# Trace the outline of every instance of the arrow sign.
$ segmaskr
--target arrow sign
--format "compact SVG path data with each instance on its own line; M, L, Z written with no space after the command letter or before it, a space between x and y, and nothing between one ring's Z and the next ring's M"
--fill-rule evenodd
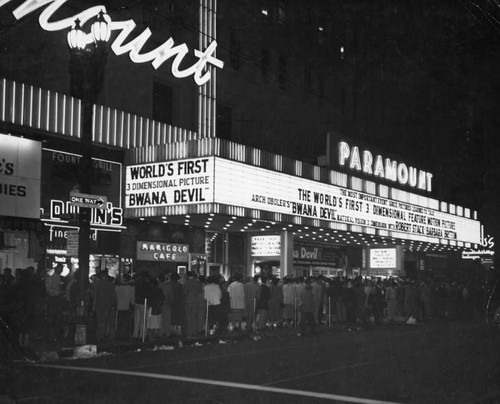
M94 195L71 192L70 195L70 202L72 206L75 206L87 208L104 209L106 205L107 201L107 196Z

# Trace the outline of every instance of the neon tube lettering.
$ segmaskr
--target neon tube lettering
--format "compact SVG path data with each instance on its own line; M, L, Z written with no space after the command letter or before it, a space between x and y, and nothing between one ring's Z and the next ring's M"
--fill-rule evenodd
M408 166L404 163L395 161L388 158L384 160L380 154L374 157L371 152L364 150L360 153L358 146L351 147L344 141L338 143L338 162L340 166L347 166L349 169L361 172L405 185L430 192L432 191L432 181L433 175L427 171L418 170L414 167Z
M214 56L217 44L214 40L204 51L194 50L194 54L198 59L193 65L183 70L179 67L189 50L186 44L174 45L174 40L170 38L157 48L146 53L139 53L153 33L147 28L135 38L126 43L125 42L137 24L132 20L125 21L108 21L111 31L120 31L111 45L112 51L118 56L128 52L132 62L137 63L152 62L153 69L158 69L163 63L172 58L171 73L177 78L184 78L192 75L196 84L201 86L210 80L211 74L209 69L205 70L209 64L222 69L225 63ZM106 8L102 5L91 7L71 17L56 21L49 21L53 14L68 0L27 0L13 11L14 17L18 20L42 7L46 7L39 16L39 24L45 31L57 31L66 30L72 27L75 20L79 19L82 26L88 21L98 15L100 11L106 12ZM0 0L1 7L13 0ZM88 44L92 37L88 36Z

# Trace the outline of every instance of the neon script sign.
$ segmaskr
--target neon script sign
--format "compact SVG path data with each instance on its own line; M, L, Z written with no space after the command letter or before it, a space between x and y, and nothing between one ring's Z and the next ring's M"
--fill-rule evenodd
M379 155L374 156L370 151L364 149L361 153L357 146L350 147L346 142L339 142L338 147L338 162L340 166L348 165L349 169L363 172L364 173L396 182L402 185L408 185L414 188L431 192L432 190L432 180L433 176L431 173L411 167L409 167L405 164L388 158L384 159Z
M211 42L205 51L194 50L194 54L198 59L192 66L182 69L180 66L189 50L186 44L174 45L174 40L170 38L160 46L146 53L140 53L142 49L152 34L151 30L147 28L135 38L125 43L136 26L134 20L118 21L107 20L112 31L120 31L111 45L112 51L118 56L128 52L131 60L135 63L143 63L150 62L156 70L166 61L173 58L171 69L172 74L177 78L184 78L192 75L197 85L201 86L210 80L212 74L206 68L208 64L222 69L225 64L214 56L217 45L216 41ZM79 19L82 26L88 21L98 15L101 10L106 14L106 8L102 5L91 7L73 16L57 21L49 21L54 14L68 0L27 0L13 11L14 17L18 20L42 7L46 7L39 16L39 24L45 31L57 31L66 30L72 27L75 20ZM0 0L0 8L11 1L12 0Z

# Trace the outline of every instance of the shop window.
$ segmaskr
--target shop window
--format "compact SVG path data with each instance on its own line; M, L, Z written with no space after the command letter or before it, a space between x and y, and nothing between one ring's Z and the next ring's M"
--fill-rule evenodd
M216 135L217 137L222 139L231 140L232 136L232 108L228 106L217 103Z
M153 112L152 116L153 120L165 123L173 126L173 88L169 86L156 82L154 82L153 87Z

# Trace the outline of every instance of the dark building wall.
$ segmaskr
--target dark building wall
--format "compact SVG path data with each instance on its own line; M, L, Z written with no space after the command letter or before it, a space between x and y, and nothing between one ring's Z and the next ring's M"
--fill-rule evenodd
M449 0L438 2L427 0L418 3L394 1L281 1L219 0L217 18L217 56L225 62L225 68L217 70L217 91L220 137L315 164L317 156L325 154L325 134L332 130L381 149L387 155L436 174L434 197L481 211L484 204L493 213L496 199L492 192L499 174L494 150L498 150L497 115L494 106L498 99L498 71L486 58L498 58L498 36L463 10L459 3ZM23 2L14 0L0 7L0 76L64 93L69 94L68 52L65 32L45 32L38 24L39 10L16 22L11 11ZM117 56L109 54L100 103L148 118L153 118L153 89L156 82L171 89L172 103L164 118L175 126L197 131L197 101L198 87L191 78L179 79L172 76L169 61L156 70L149 64L136 65L125 55ZM191 53L198 48L199 1L161 0L126 3L114 0L105 4L115 20L134 19L137 25L133 38L149 26L153 34L145 50L150 50L172 37L176 44L187 43ZM66 3L58 16L72 15L100 2L86 0Z
M335 67L339 65L338 55L334 54L331 38L325 36L321 44L318 39L320 25L327 33L328 29L319 19L321 2L314 1L304 5L299 2L258 2L225 0L219 2L218 27L219 57L227 63L218 76L218 102L231 108L232 126L231 140L244 144L314 163L319 155L324 154L326 133L341 122L335 91L336 74Z
M37 21L41 11L35 11L17 22L11 12L22 3L14 1L0 8L0 30L1 34L0 61L0 77L14 80L69 95L70 82L69 67L69 52L66 41L66 31L49 32L42 29ZM132 62L127 54L117 56L109 49L105 70L104 85L98 99L98 103L148 118L153 118L153 86L156 81L173 89L173 101L171 106L172 120L170 124L193 131L197 130L197 101L198 87L191 77L180 79L173 77L171 71L171 61L167 61L155 70L150 63L137 64ZM177 2L173 1L137 3L126 5L119 1L106 2L107 9L113 19L122 21L132 19L136 22L136 27L126 42L135 38L148 27L153 32L142 52L147 52L157 47L172 37L175 45L186 43L191 53L198 48L198 4L194 1ZM74 15L99 2L86 0L65 5L56 13L57 17L63 18ZM185 58L182 66L187 67L194 63L194 56ZM84 28L89 29L88 23Z

